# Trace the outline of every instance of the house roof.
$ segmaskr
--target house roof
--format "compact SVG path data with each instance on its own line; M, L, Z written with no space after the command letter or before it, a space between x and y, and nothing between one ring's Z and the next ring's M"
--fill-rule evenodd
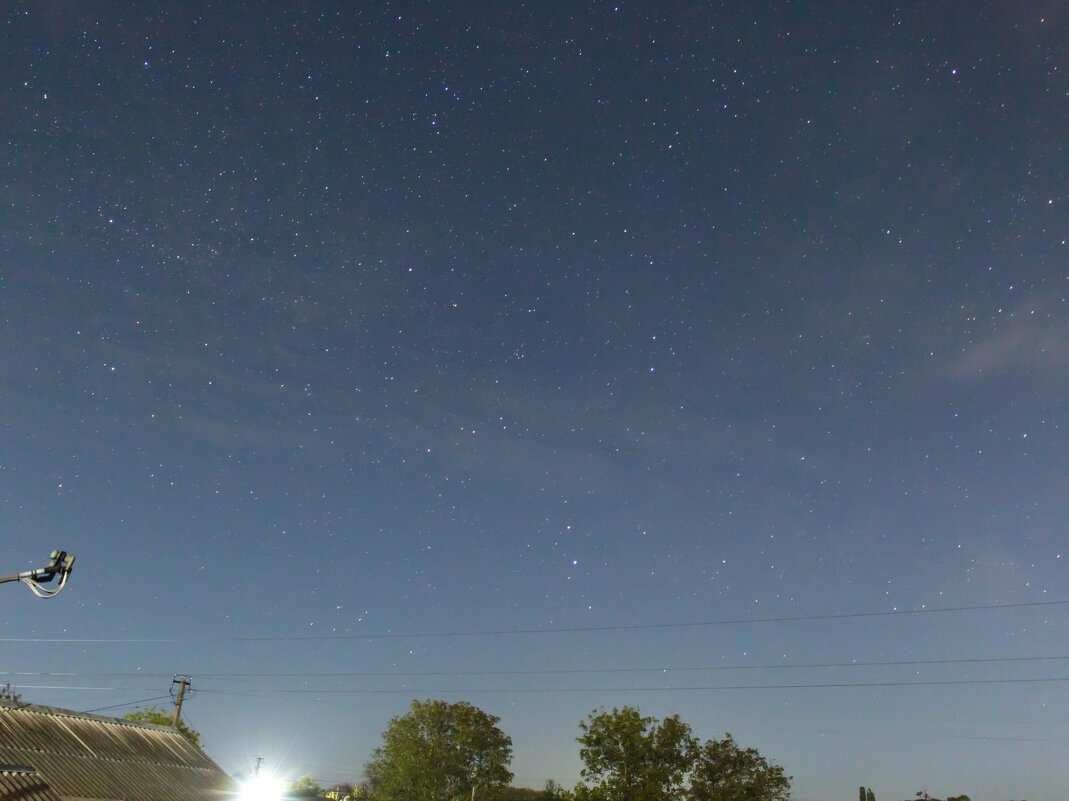
M0 800L12 798L29 801L204 801L232 798L238 789L235 782L198 748L173 728L15 702L0 701Z
M62 801L36 771L28 770L19 766L12 766L0 765L0 799L17 799L21 801Z

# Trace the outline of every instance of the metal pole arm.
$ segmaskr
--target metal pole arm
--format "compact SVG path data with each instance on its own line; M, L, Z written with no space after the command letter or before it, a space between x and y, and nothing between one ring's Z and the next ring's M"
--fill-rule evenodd
M52 594L62 588L72 569L75 557L64 551L52 550L48 565L44 568L30 570L7 576L0 577L0 584L15 582L25 582L34 590L37 584L51 582L58 574L61 578L60 586Z

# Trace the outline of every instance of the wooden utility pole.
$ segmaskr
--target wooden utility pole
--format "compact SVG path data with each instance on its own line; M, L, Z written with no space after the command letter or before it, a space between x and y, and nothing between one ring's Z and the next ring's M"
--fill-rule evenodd
M186 690L191 684L191 678L187 676L180 677L176 676L172 682L172 686L177 683L179 687L175 700L175 704L171 727L177 727L181 717L181 710Z

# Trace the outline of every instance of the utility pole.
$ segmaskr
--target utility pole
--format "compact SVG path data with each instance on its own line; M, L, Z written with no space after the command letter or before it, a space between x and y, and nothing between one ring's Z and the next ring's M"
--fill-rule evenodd
M172 690L175 684L178 684L178 691L175 697L175 704L171 727L176 727L181 719L181 710L186 690L191 686L191 677L187 676L179 676L175 675L172 684Z

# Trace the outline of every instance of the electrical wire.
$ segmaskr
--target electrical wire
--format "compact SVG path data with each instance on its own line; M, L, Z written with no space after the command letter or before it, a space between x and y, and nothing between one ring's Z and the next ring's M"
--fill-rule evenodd
M19 580L28 586L32 592L40 598L48 599L56 596L65 586L70 570L62 572L59 584L53 589L49 589L41 585L32 578L23 578Z
M395 632L360 634L271 635L257 636L143 638L30 638L10 637L0 638L2 643L65 644L126 644L241 643L332 641L367 641L401 639L423 639L585 633L675 629L777 623L811 622L888 617L908 617L921 615L1050 607L1069 605L1069 600L1049 601L906 609L875 612L858 612L752 618L732 618L704 621L667 623L625 624L547 628L528 628L454 631L450 632Z
M287 678L345 678L507 676L546 675L575 675L692 672L883 667L908 667L942 665L1022 663L1069 660L1069 655L1035 656L864 661L796 663L766 663L751 665L740 664L726 665L599 668L570 668L502 670L398 671L363 671L222 673L196 672L198 679L228 680L232 679ZM168 673L124 672L50 672L0 671L0 676L45 678L50 677L90 678L95 677L119 679L142 678L154 680L172 675Z
M1012 657L873 661L865 662L783 663L771 663L752 665L726 665L704 666L549 669L391 672L385 671L333 672L213 673L199 673L198 678L205 679L255 678L326 678L367 677L431 677L553 675L635 673L651 673L795 669L913 666L1029 662L1069 660L1069 656L1031 656L1027 657Z
M92 713L115 709L162 700L167 700L170 696L157 696L155 697L129 702L87 710L85 711L88 713Z
M913 681L843 682L824 682L784 684L708 685L669 687L659 686L631 687L549 688L490 688L486 689L456 688L418 689L412 688L390 689L314 689L310 688L284 689L256 692L229 690L201 689L201 692L222 695L261 697L267 695L337 695L342 694L365 695L406 694L429 695L517 694L590 693L679 692L748 690L839 689L889 687L988 685L1055 683L1069 682L1069 677L1043 677L1039 678L999 679L923 680Z
M595 693L727 691L736 690L842 689L855 688L933 686L1002 685L1069 682L1069 677L1026 677L1028 678L951 679L845 682L815 682L784 684L738 684L716 685L611 687L486 688L448 688L420 689L408 687L396 688L304 688L261 690L248 690L200 688L199 692L224 695L258 697L274 695L312 694L317 695L447 694L554 694ZM20 685L19 689L41 689L83 691L127 691L135 688L111 687L25 685ZM171 696L159 696L164 700Z
M23 690L27 689L44 690L55 690L72 691L76 690L95 691L122 691L128 688L75 685L29 685L21 684L12 689Z

